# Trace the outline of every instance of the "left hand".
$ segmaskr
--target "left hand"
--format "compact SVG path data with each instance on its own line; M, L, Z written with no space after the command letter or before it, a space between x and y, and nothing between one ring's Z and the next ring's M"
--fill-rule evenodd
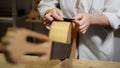
M88 29L92 23L91 20L91 14L85 13L80 13L74 17L72 18L74 19L73 22L75 23L75 27L77 30L78 31L82 34L85 34Z

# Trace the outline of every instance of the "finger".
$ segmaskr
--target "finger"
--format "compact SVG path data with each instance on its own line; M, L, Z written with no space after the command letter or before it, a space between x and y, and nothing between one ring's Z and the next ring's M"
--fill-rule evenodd
M73 21L75 24L79 24L80 21L78 20L73 20Z
M44 22L45 20L44 24L49 26L50 25L51 25L52 20L53 22L53 16L52 18L51 14L46 14L44 18Z
M51 25L52 21L50 21L45 18L44 19L44 25L48 25L47 26Z
M58 12L54 12L52 15L55 19L59 20L63 20L63 16L59 16L61 15L62 15L62 14Z
M46 20L45 18L44 23L44 25L48 25L47 26L51 25L52 21Z
M81 23L79 29L81 30L87 27L87 24L85 23Z
M83 34L85 34L88 28L88 26L87 26L82 29L80 29L80 32Z
M86 32L86 29L85 31L80 32L83 34L87 33Z
M47 21L43 23L45 24L43 25L50 26L52 22Z
M53 21L54 20L52 16L50 15L52 14L46 14L45 17L46 20Z
M57 13L63 20L64 15L63 15L62 11L60 11Z

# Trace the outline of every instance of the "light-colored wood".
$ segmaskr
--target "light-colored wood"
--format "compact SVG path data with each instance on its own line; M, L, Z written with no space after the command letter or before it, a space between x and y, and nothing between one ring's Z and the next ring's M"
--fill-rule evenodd
M76 48L77 43L76 45L77 37L77 31L76 31L74 23L71 24L73 24L72 27L72 44L70 56L70 59L75 59L76 57L76 52L77 46Z
M12 64L6 61L6 59L4 55L5 54L0 54L0 68L120 68L120 62L116 62L102 61L97 61L87 60L83 60L71 59L73 60L69 59L65 60L66 61L55 60L51 60L41 64L33 64L35 65L27 64Z
M52 44L48 37L42 34L31 31L27 29L21 28L22 29L11 30L11 31L9 30L6 35L5 38L8 40L5 42L9 42L8 43L6 47L6 48L5 52L6 50L9 54L9 56L7 56L11 59L10 60L16 63L42 63L48 60L50 60L51 48L52 45L50 44ZM36 38L43 42L44 43L37 43L39 44L32 43L27 41L27 37L31 37ZM36 56L26 56L26 54L36 54Z
M52 22L50 29L49 36L49 38L53 41L59 42L62 43L70 44L71 42L71 22L59 21L56 21Z
M120 68L120 62L116 62L102 61L98 61L88 60L84 60L70 59L72 60L68 59L60 63L54 67L52 68Z
M50 29L49 36L49 38L53 41L62 43L69 44L72 42L72 46L70 56L69 58L74 59L75 59L76 49L76 42L77 38L76 40L77 34L77 32L74 26L74 23L70 22L62 21L56 21L52 22Z

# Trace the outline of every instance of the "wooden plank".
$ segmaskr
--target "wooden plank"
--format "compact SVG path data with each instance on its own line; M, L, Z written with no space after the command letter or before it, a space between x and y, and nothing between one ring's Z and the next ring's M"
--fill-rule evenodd
M42 64L36 64L32 65L28 64L12 64L6 61L6 57L5 59L4 54L1 53L0 56L0 68L120 68L120 62L115 62L101 61L86 60L80 60L74 59L72 60L68 59L62 62L59 60L51 60L46 62Z
M59 64L52 68L120 68L120 62L112 62L104 61L100 61L86 60L80 60L74 59L72 60L68 59Z

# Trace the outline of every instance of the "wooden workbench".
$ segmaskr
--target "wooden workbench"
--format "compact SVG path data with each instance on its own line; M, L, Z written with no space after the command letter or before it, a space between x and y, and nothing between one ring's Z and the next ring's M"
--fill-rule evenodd
M57 60L53 60L40 64L15 64L7 62L5 57L4 54L1 53L0 56L0 68L120 68L120 62L113 62L99 61L84 60L71 59L67 59L63 61Z

